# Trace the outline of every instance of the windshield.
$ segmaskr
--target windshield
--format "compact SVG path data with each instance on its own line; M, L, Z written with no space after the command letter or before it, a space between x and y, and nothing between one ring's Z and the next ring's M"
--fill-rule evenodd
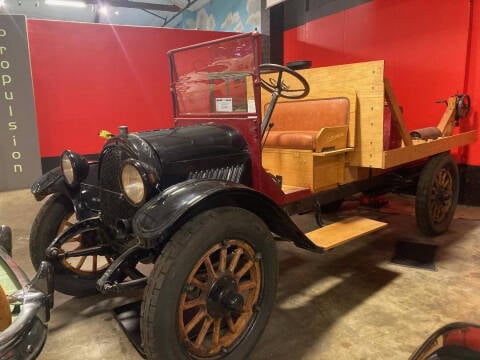
M192 115L226 115L232 113L256 113L253 83L253 71L258 63L257 56L257 36L246 34L175 50L170 53L173 70L172 75L174 98L177 116Z

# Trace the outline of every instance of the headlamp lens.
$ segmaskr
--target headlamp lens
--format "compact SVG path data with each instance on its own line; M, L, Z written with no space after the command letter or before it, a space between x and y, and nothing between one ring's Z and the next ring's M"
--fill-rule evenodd
M72 185L74 182L75 178L73 165L70 158L68 153L64 152L62 155L61 162L61 166L65 181L66 181L68 185Z
M145 198L145 186L141 175L138 169L133 165L127 162L123 167L121 175L121 180L123 188L124 193L133 204L137 205L143 202Z

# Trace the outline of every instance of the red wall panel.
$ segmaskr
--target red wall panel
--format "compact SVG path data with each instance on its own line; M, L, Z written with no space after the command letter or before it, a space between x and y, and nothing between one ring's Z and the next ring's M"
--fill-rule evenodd
M381 59L385 60L385 76L391 80L397 99L403 107L408 129L412 129L436 125L445 109L444 105L435 104L435 100L444 99L458 92L464 92L471 4L470 0L439 0L434 2L426 0L373 0L367 3L324 17L309 22L304 25L285 31L284 38L285 62L301 58L313 59L313 66L324 66Z
M472 104L472 110L467 123L462 124L462 127L466 129L474 128L478 129L479 125L480 103L480 4L477 2L473 2L471 25L470 42L466 80L467 93L471 95ZM472 165L480 165L480 144L478 141L463 150L463 160Z
M169 90L169 71L167 51L174 48L230 35L229 33L145 27L119 26L40 20L28 20L28 30L41 156L46 157L59 156L65 147L86 154L98 153L104 141L96 135L104 128L117 134L118 125L128 125L131 131L169 127L173 125L171 97Z

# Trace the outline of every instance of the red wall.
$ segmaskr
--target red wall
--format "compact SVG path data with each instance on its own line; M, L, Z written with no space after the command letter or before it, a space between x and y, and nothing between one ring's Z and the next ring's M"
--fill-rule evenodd
M119 26L40 20L28 20L28 31L41 157L57 157L66 148L86 154L98 153L104 141L96 135L104 128L116 134L119 125L128 125L131 131L169 127L173 125L171 98L169 90L169 71L167 51L174 48L230 35L229 33L185 30L145 27Z
M480 21L480 4L478 2L473 2L471 25L471 32L470 37L466 79L466 92L471 95L472 103L472 109L468 124L464 124L463 128L478 128L479 123L480 105ZM480 144L477 140L477 143L473 144L466 148L463 154L464 156L463 160L472 165L480 165Z
M301 58L312 59L314 66L324 66L363 61L385 59L385 76L391 80L397 98L403 108L409 130L436 125L445 109L444 105L435 104L435 101L466 90L465 84L466 74L471 83L468 89L478 109L480 105L480 80L478 74L480 50L479 40L480 34L480 11L476 5L472 37L471 62L467 53L469 41L471 0L397 0L373 0L367 3L324 17L309 22L303 25L284 32L284 57L286 62ZM480 154L474 154L471 150L467 160L471 164L480 164Z

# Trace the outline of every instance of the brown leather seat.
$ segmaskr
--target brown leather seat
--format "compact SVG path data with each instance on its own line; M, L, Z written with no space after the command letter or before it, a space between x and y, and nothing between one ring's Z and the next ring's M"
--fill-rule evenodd
M265 144L266 147L309 150L314 151L321 151L321 149L316 149L316 139L317 135L322 128L327 127L347 125L349 117L349 102L348 98L338 97L340 98L328 98L283 102L278 102L272 115L271 121L274 125L267 138Z
M301 131L303 132L295 131L271 131L266 140L265 145L267 147L310 150L315 151L316 136L318 133L318 131Z

